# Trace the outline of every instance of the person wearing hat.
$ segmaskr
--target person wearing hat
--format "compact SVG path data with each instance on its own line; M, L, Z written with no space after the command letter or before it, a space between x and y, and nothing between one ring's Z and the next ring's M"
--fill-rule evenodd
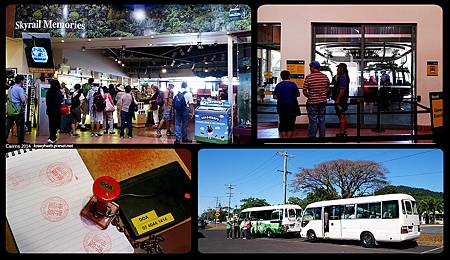
M350 83L347 66L344 62L337 65L337 74L332 82L334 83L333 90L332 98L335 102L335 108L339 121L340 132L335 136L339 137L347 137L347 119L345 113L348 107L349 85Z
M309 120L308 135L311 139L316 137L317 130L319 127L319 137L325 137L325 116L326 112L327 96L330 83L328 77L324 74L320 72L320 63L317 61L312 61L309 65L311 73L305 77L303 89L303 93L307 99L306 106Z
M116 102L117 114L117 126L120 130L121 124L121 108L119 102L118 102L120 99L125 93L125 89L122 84L118 84L116 88L117 90L115 101Z

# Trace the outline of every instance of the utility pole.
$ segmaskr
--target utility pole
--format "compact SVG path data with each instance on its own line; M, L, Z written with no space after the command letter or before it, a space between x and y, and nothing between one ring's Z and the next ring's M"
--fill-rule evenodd
M231 204L231 198L233 194L232 192L232 188L233 190L235 185L231 184L229 184L228 183L227 188L229 191L227 192L228 200L228 218L230 218Z
M287 169L287 162L288 158L292 158L296 156L292 155L291 155L286 152L277 152L276 155L283 156L284 158L284 164L283 171L277 170L284 173L283 176L284 191L283 194L283 204L286 204L287 186L287 174L292 172L288 172Z

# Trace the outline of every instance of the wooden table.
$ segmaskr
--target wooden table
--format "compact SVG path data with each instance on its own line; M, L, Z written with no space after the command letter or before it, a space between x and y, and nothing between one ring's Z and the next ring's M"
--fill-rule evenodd
M177 160L188 173L190 178L191 170L191 154L189 150L183 149L77 149L86 166L94 179L104 175L108 175L114 177L118 182L140 174L144 172L164 165ZM186 222L168 231L161 234L166 240L161 243L164 253L186 253L191 251L191 220ZM6 250L11 253L19 253L13 238L11 231L7 222L6 227ZM135 253L146 253L141 249L135 249Z

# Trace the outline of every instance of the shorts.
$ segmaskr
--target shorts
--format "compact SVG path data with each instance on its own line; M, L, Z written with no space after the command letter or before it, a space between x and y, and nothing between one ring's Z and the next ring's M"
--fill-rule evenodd
M70 112L72 123L73 124L81 122L81 112L80 107L75 107L77 108L72 108L71 107Z
M348 108L348 103L342 103L342 104L335 104L334 108L335 107L336 114L340 114L346 112ZM340 108L339 110L338 105L340 106Z
M278 128L280 132L294 131L295 127L296 115L288 114L279 114L279 124Z
M163 111L163 120L173 120L174 116L173 108L170 106L164 106Z
M83 102L81 106L81 110L82 110L84 114L89 114L89 109L90 111L89 107L89 103L85 102Z
M90 112L91 118L91 122L96 123L103 123L103 113L104 115L103 111L97 112L99 111L92 111Z

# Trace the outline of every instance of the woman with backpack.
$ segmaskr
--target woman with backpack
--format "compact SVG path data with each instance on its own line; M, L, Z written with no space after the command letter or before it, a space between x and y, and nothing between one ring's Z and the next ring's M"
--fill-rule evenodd
M105 86L103 87L103 91L104 93L103 98L105 101L105 105L104 114L103 118L104 118L103 124L104 134L108 134L108 125L109 127L109 134L115 134L113 126L114 122L113 121L113 113L115 110L114 102L112 97L109 91L113 85L111 83L110 88L109 88Z
M76 131L78 127L78 125L81 121L81 105L85 98L80 84L75 84L74 89L75 89L73 95L72 93L71 102L70 112L72 123L72 128L71 133L70 133L72 137L79 137L80 135L76 133Z

